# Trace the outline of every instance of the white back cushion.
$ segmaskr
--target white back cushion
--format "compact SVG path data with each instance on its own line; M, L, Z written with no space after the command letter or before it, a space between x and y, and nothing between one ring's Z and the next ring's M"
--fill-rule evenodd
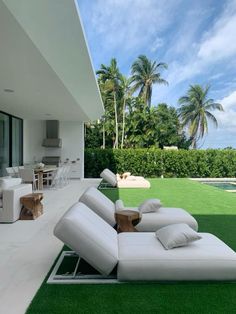
M89 187L80 198L79 201L85 204L108 223L113 227L116 223L114 215L115 211L115 206L113 202L101 192L94 187Z
M15 178L7 177L4 177L0 178L0 190L3 190L8 189L13 186L15 186L21 184L22 180L21 178Z
M117 180L116 176L113 172L108 169L104 169L101 173L100 176L106 181L110 184L115 187L116 185L117 187Z
M97 215L84 204L78 202L71 207L59 221L54 230L55 237L57 237L77 253L82 258L98 271L103 274L108 275L116 265L118 261L118 247L117 232L101 218Z

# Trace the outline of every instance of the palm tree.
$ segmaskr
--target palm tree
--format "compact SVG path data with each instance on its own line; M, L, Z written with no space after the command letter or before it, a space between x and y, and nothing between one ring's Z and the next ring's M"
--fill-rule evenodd
M130 86L132 81L131 78L126 78L123 74L121 77L121 81L120 85L123 96L123 100L122 117L122 134L121 143L121 147L122 149L124 145L125 127L125 122L126 104L128 99L131 95L131 93Z
M115 119L115 139L113 147L118 149L118 138L119 140L118 131L118 125L117 104L117 94L119 87L119 83L121 75L119 70L117 66L117 62L115 58L112 58L109 66L105 66L104 64L101 65L101 69L96 72L99 76L99 80L101 80L106 85L106 89L112 91L113 95L113 100Z
M156 61L152 61L148 59L145 55L140 55L137 60L133 63L131 69L132 77L133 83L134 81L133 90L134 92L138 90L139 90L139 94L143 99L146 105L151 106L152 90L153 85L156 84L161 84L168 85L167 81L161 77L160 70L165 69L167 69L167 64L163 63L157 63Z
M186 95L179 99L179 104L182 106L178 109L178 113L184 127L188 127L189 134L192 141L192 148L197 148L197 142L204 137L204 135L208 133L208 120L212 122L215 127L218 127L218 123L216 117L210 111L215 110L224 111L222 106L220 103L216 103L213 99L209 99L208 96L210 85L207 85L205 88L201 86L196 84L197 85L191 85Z

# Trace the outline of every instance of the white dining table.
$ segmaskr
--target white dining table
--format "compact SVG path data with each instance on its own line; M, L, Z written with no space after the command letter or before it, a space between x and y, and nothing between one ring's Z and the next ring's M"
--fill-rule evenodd
M55 166L46 166L42 168L35 168L34 171L35 174L38 174L38 188L39 190L43 190L43 177L44 173L52 172L57 170L57 167Z

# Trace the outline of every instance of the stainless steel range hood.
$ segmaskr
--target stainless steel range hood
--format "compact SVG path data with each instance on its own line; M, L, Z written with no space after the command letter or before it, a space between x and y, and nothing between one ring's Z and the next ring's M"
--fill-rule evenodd
M59 137L59 121L57 120L47 120L46 123L46 137L43 141L43 142L42 146L47 147L61 148L62 146L62 141Z

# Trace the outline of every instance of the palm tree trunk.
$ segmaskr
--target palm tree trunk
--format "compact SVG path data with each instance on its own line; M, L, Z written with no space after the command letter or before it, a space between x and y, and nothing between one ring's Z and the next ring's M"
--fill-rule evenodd
M121 145L121 149L123 149L124 141L125 125L125 113L126 103L126 99L124 96L123 109L123 114L122 129L122 134Z
M117 110L116 97L116 93L114 89L114 104L115 120L115 141L113 147L114 148L118 148L118 123Z
M194 137L191 144L192 145L192 149L196 149L197 147L197 141L195 137Z

